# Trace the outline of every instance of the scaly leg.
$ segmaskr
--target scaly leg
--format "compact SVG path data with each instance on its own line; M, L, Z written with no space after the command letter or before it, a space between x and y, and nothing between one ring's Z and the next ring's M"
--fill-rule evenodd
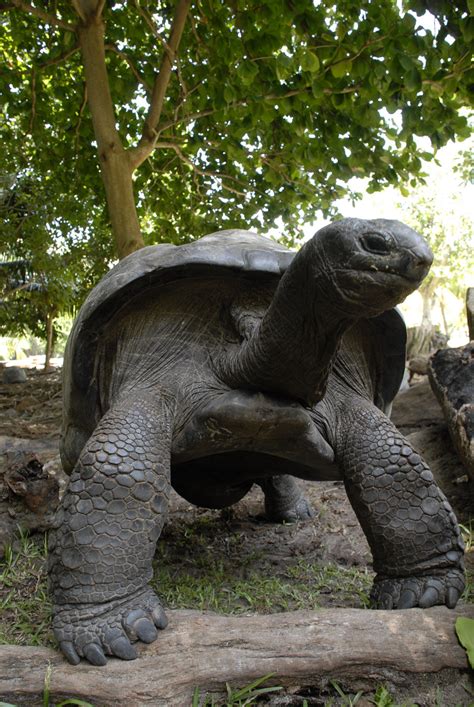
M348 496L366 535L374 557L374 568L377 574L370 597L377 608L396 608L427 607L442 603L453 609L464 588L463 561L463 543L455 516L447 499L437 486L427 465L385 415L364 399L355 396L336 407L336 433L333 441L337 460L343 473Z
M147 585L152 575L152 561L157 541L166 516L168 502L171 429L171 412L163 401L142 397L135 393L135 397L123 398L107 412L86 444L73 472L50 538L49 570L54 604L53 630L63 652L71 663L76 664L83 656L96 666L106 664L105 653L125 659L135 659L136 652L130 641L139 640L149 643L157 638L157 628L164 628L167 622L158 598Z
M270 477L264 480L258 481L265 495L265 512L268 519L277 522L294 522L300 520L307 520L314 516L314 511L310 504L305 497L300 487L294 477L285 474Z

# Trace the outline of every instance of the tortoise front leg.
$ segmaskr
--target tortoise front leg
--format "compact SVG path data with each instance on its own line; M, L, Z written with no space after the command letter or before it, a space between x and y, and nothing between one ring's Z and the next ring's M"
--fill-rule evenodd
M358 397L346 399L344 408L338 405L336 435L334 441L337 460L343 473L348 496L366 535L373 554L376 576L370 597L377 608L395 608L428 607L439 603L454 608L464 588L463 561L463 543L455 516L447 499L437 486L427 465L385 415L374 406Z
M130 642L139 639L147 643L157 639L157 628L165 628L166 618L157 597L147 585L152 575L152 561L157 541L166 516L168 501L171 428L171 414L164 402L142 398L136 395L113 406L102 419L86 444L73 472L50 538L49 570L54 603L53 630L62 650L73 665L83 656L96 665L106 664L105 653L125 659L134 659L137 653Z

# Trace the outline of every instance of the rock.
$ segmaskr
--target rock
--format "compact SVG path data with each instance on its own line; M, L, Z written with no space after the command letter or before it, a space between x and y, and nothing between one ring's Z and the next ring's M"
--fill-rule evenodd
M2 378L3 384L10 384L23 383L27 382L27 377L26 373L24 369L16 366L12 366L3 368Z
M474 340L463 347L440 350L431 358L429 368L429 378L431 386L443 411L454 446L469 475L474 479Z

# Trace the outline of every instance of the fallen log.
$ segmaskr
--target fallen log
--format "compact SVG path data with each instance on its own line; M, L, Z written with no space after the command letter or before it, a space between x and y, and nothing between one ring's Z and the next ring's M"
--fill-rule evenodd
M227 681L233 686L243 686L264 675L273 673L272 683L290 689L326 684L329 679L364 682L368 690L386 680L402 686L421 673L428 673L436 680L436 673L445 669L468 670L466 654L457 641L453 624L458 615L474 617L474 607L467 606L454 611L441 607L400 611L374 611L351 609L327 609L268 615L231 617L193 611L170 611L168 627L154 644L140 647L138 659L129 663L110 658L107 666L98 668L84 663L72 667L54 650L38 647L0 646L0 699L17 704L41 705L46 674L51 702L73 696L104 707L119 705L134 707L145 705L174 707L191 705L193 692L197 686L203 692L222 692Z
M440 350L431 358L428 371L431 386L443 411L453 443L461 461L474 481L474 341L463 347Z

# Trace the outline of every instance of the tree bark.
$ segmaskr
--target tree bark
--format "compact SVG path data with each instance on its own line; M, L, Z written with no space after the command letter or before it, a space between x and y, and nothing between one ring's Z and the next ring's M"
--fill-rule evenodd
M102 707L125 705L132 707L147 705L172 707L192 704L193 691L224 693L226 681L233 687L242 687L265 675L274 673L269 683L296 691L300 688L321 688L332 678L342 682L347 689L362 682L369 690L387 680L401 687L412 684L417 675L429 673L436 682L438 671L446 669L467 671L468 665L465 652L458 643L454 631L456 615L474 617L474 607L467 606L456 611L440 607L425 610L415 609L404 611L372 611L352 609L328 609L268 615L232 617L189 611L169 611L170 624L153 645L140 647L137 661L126 662L110 658L106 667L94 667L85 663L72 667L56 652L48 648L8 646L0 646L0 698L18 704L41 705L46 673L50 665L49 696L54 701L68 697L82 698Z
M470 476L474 481L474 341L463 347L438 350L431 359L428 370L431 387L443 411L454 446L459 457Z
M46 316L46 338L45 357L44 370L46 373L49 369L53 351L54 319L54 315L49 311Z
M133 172L130 157L124 148L116 127L116 121L105 61L104 26L101 14L83 15L85 19L78 32L83 60L88 99L97 144L99 161L105 189L111 224L119 259L144 246L136 209L132 177Z

